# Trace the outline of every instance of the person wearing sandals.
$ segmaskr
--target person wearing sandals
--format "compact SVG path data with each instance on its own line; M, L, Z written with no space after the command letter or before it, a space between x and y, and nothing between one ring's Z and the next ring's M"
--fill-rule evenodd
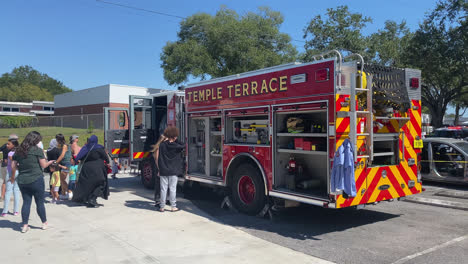
M174 212L179 210L176 205L176 192L178 179L178 175L183 175L183 165L182 152L186 146L177 141L179 134L179 129L174 126L168 126L165 130L162 136L156 145L154 153L160 179L160 211L164 213L166 200L167 191L169 188L169 199L171 207L171 211Z
M30 229L28 224L32 199L34 197L37 212L41 220L43 230L47 229L47 224L46 211L44 203L44 189L45 191L44 177L42 169L51 165L54 161L47 161L44 156L44 152L36 145L43 139L38 131L33 131L28 133L18 148L12 158L12 173L9 180L14 183L16 170L19 172L17 177L18 185L22 195L23 203L21 211L22 221L23 225L21 230L22 234L26 232Z

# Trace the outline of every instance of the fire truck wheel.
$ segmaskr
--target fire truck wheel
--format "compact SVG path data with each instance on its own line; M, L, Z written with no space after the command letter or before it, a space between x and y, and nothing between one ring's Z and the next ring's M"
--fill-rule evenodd
M231 199L234 205L240 212L245 213L251 215L256 215L262 210L266 203L266 199L263 180L257 168L250 164L243 164L236 170L231 186Z
M140 175L143 186L148 189L153 189L155 186L155 178L153 175L155 171L155 165L152 158L148 159L146 159L140 162Z

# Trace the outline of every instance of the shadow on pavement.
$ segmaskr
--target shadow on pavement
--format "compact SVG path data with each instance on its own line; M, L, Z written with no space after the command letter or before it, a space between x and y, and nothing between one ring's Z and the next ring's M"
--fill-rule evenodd
M201 188L190 192L190 196L184 195L181 191L182 188L178 188L178 206L181 210L189 212L205 217L209 216L211 220L224 223L228 225L246 230L250 230L254 233L259 231L276 233L283 236L301 240L320 240L314 237L325 234L335 232L388 220L401 216L397 214L392 214L369 210L342 209L337 210L305 205L295 208L290 208L284 209L274 214L273 220L240 214L220 207L223 197L210 189L212 188ZM112 192L129 191L138 196L145 198L142 200L132 200L126 201L125 206L133 208L156 211L154 204L154 190L145 189L141 184L139 180L134 177L120 178L114 181L109 181L111 189L111 195L110 199L112 199ZM200 214L198 210L193 210L195 206L207 214Z

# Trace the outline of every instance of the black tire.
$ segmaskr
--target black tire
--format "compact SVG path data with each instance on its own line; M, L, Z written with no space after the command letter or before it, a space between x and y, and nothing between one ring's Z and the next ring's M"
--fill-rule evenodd
M140 165L140 175L141 181L145 188L150 189L154 189L155 185L156 171L156 167L154 161L155 160L151 157L144 160L140 162L139 167Z
M265 189L263 180L257 167L250 164L243 164L238 167L234 173L233 179L231 183L231 193L230 197L233 204L238 211L250 215L256 215L261 212L265 205L267 200L265 193Z

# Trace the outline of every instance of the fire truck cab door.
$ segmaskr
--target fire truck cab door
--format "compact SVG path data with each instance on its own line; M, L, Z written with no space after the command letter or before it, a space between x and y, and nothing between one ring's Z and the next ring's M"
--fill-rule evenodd
M129 153L129 135L128 126L129 128L128 119L128 108L114 108L104 107L104 124L105 128L104 137L104 145L109 154L114 158L124 157L128 157Z
M129 123L130 127L129 131L130 145L130 160L140 160L149 156L151 148L151 145L155 143L154 136L154 117L155 115L153 105L153 96L130 96L129 105Z

